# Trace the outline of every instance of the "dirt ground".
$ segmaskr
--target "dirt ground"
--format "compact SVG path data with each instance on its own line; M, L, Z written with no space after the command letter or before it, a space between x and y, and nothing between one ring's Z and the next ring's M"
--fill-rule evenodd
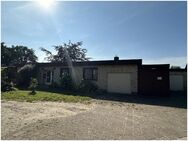
M37 102L31 103L25 102L1 101L1 109L2 113L1 118L1 139L24 139L26 140L31 139L49 140L77 139L148 139L184 139L187 135L187 109L174 107L131 103L100 100L94 100L89 104L54 102Z

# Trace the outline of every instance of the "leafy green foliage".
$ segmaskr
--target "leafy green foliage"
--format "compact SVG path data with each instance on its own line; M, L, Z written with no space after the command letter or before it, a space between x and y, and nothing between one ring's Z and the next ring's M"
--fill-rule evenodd
M18 70L18 78L17 82L18 81L17 83L19 87L23 87L28 88L30 84L31 78L32 78L36 77L37 73L37 69L36 69L35 65L26 65L24 66Z
M30 91L23 91L19 90L17 91L3 92L2 95L2 99L8 100L23 101L31 102L34 101L56 101L73 102L86 102L90 100L92 98L90 98L86 96L80 96L66 95L66 92L65 94L61 93L57 93L44 91L37 91L37 94L35 95L29 95Z
M2 66L7 66L21 64L25 64L29 62L36 62L38 58L37 57L35 54L33 49L29 49L29 48L25 46L19 45L16 46L12 45L12 47L7 47L4 42L1 42L1 60Z
M98 86L94 83L90 81L86 80L82 80L82 82L80 84L78 89L83 92L96 92L98 90Z
M74 84L70 75L63 75L61 78L61 87L65 90L73 90L74 88Z
M15 90L13 84L14 83L7 82L3 80L1 82L1 90L2 92Z
M60 87L58 83L54 82L52 82L52 84L48 87L53 88L59 88Z
M11 60L11 48L8 48L3 41L2 43L1 41L1 62L2 66L5 65L3 66L8 66L10 64Z
M68 44L64 43L65 44L61 45L54 46L55 51L56 49L57 54L53 55L51 52L44 48L40 48L41 50L41 51L45 52L47 57L45 59L51 62L65 62L74 61L72 62L79 61L87 61L91 58L87 58L86 56L87 50L82 48L81 49L82 42L72 43L70 40Z
M14 68L10 68L4 67L5 68L1 68L1 91L4 91L2 92L7 91L15 90L14 85L12 81L14 80L16 74L15 73L15 69Z
M5 80L10 82L16 79L17 74L17 70L16 67L2 67L1 70L1 76L2 78L1 79Z
M32 95L36 94L36 87L38 86L38 82L36 78L32 78L32 80L31 80L29 88L33 90L32 91L30 94L34 94Z
M1 67L1 76L2 78L0 79L7 80L8 78L8 71L7 67L3 67L2 69Z

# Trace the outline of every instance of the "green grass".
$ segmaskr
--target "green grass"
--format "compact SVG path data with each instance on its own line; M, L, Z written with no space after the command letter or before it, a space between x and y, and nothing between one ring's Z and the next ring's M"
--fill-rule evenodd
M90 100L91 100L91 98L86 96L75 96L68 94L70 95L68 95L61 93L52 92L42 91L37 91L37 94L33 95L28 94L32 91L20 90L16 90L18 91L3 92L1 96L2 99L4 100L23 101L31 102L36 101L57 101L61 102L59 101L70 102L86 102Z

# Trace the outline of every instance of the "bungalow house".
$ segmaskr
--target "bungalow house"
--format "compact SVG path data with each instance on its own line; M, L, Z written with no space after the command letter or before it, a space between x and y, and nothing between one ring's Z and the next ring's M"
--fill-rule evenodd
M75 83L78 84L83 80L87 80L91 81L96 84L100 89L105 90L110 93L123 93L125 94L142 93L142 94L147 93L155 92L155 91L164 95L168 94L169 88L169 65L142 65L142 59L120 60L119 61L119 57L114 57L114 60L98 61L93 61L62 63L38 63L38 80L40 85L51 85L52 83L56 83L60 85L61 76L64 74L70 73Z
M67 73L71 74L72 77L75 83L78 84L83 80L89 80L97 84L97 86L101 89L109 91L107 92L122 93L137 93L138 91L138 69L141 65L142 64L142 60L141 59L129 60L121 60L120 61L118 57L115 57L114 60L100 61L96 61L74 62L69 64L67 63L40 63L38 64L39 70L38 81L39 79L39 84L44 85L50 85L55 82L55 83L60 84L61 76L62 74Z

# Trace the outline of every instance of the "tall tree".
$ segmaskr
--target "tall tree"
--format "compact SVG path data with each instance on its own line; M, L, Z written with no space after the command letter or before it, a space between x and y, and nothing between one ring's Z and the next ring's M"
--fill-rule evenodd
M72 43L70 40L68 44L64 43L62 44L64 45L53 46L55 50L57 53L55 55L51 52L48 50L44 48L39 48L44 52L45 52L47 57L45 57L46 60L52 62L65 62L69 61L69 60L74 62L79 61L87 61L91 58L86 57L87 50L82 48L81 49L82 42L80 42Z
M3 41L1 44L1 61L2 65L6 66L10 65L21 64L25 64L29 62L36 62L38 58L37 57L35 54L33 49L29 49L28 47L24 46L16 46L12 45L11 47L7 47Z
M34 53L34 50L32 49L27 48L29 47L23 46L12 46L12 53L13 61L17 64L24 64L30 62L36 62L38 58L37 57Z
M1 64L5 66L8 66L10 64L11 60L11 49L7 47L5 43L3 42L1 42Z

